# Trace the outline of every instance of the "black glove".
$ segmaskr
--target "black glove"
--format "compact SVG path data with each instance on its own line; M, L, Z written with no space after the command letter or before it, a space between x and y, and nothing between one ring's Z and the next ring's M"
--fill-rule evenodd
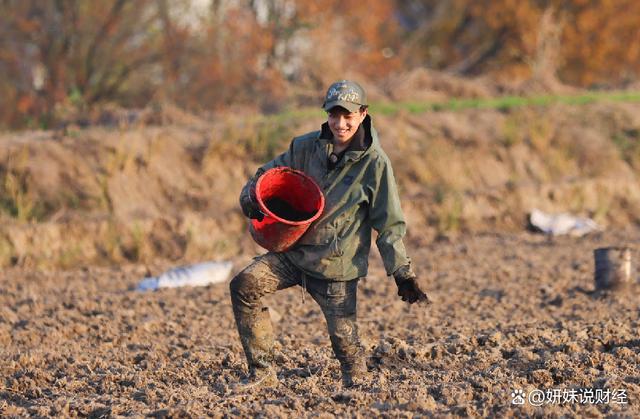
M256 219L259 221L263 221L264 215L260 209L257 201L255 188L257 180L263 172L259 171L254 177L246 184L241 193L240 198L240 205L243 212L245 216L251 219Z
M430 301L428 297L420 288L417 281L417 277L408 264L400 268L394 273L394 277L398 290L398 294L402 299L410 304L424 302L430 305Z
M251 188L245 193L241 194L240 199L240 205L245 216L251 219L256 219L259 221L263 221L264 215L260 210L260 208L255 197L255 188Z

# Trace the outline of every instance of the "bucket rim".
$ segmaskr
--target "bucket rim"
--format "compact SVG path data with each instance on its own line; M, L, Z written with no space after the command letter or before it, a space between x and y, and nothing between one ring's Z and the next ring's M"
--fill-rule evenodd
M621 252L630 253L634 251L634 248L630 246L618 245L616 246L611 246L601 247L593 249L593 251L594 255L603 254L607 254L610 252L617 252L615 251Z
M279 222L293 226L305 225L310 224L319 218L323 214L325 203L325 199L321 189L311 177L299 170L284 166L279 166L267 170L259 177L256 186L256 190L260 190L261 183L267 174L271 175L277 172L281 172L292 173L303 178L311 183L314 189L318 192L320 199L319 205L320 207L314 216L308 219L300 221L293 221L282 218L270 211L260 196L256 193L256 198L261 211L263 214L272 218Z

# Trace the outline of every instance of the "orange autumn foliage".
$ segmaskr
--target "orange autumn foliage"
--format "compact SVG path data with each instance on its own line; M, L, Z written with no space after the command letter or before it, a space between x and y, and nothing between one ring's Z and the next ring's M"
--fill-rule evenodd
M437 69L465 76L487 75L507 82L546 78L581 87L603 86L620 87L637 80L640 67L640 2L627 0L373 0L366 3L358 0L212 0L196 13L190 13L194 0L105 0L97 2L62 0L47 3L37 0L7 0L0 3L0 110L0 127L53 126L61 116L61 109L87 110L101 103L112 102L124 107L141 107L153 102L170 101L194 111L226 109L238 105L269 113L293 106L316 104L328 83L341 77L355 77L370 85L382 84L388 76L418 67Z
M410 3L422 5L424 26L418 26L419 40L410 52L421 57L428 66L456 71L462 74L484 74L489 73L508 78L523 79L530 77L540 52L540 45L545 43L541 36L545 36L543 25L556 25L559 33L555 53L557 60L547 64L554 66L553 71L565 83L587 87L597 84L617 85L636 79L640 68L640 2L632 0L455 0L448 2L433 0L418 0ZM545 18L545 14L552 17L552 22Z

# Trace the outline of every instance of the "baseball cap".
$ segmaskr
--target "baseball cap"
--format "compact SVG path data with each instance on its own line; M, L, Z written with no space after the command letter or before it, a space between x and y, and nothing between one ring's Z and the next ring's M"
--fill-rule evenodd
M328 111L332 108L338 106L345 108L350 112L354 112L359 111L360 107L367 104L365 91L359 84L353 81L346 80L342 80L332 84L328 89L322 106L325 111Z

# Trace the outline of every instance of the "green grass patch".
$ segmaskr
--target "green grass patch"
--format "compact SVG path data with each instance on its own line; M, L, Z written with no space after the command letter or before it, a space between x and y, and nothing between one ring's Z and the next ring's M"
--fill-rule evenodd
M394 115L401 112L407 112L413 114L418 114L428 112L453 111L461 111L471 109L493 109L506 111L512 109L526 107L546 107L556 104L562 104L578 106L600 102L640 102L640 92L630 91L621 92L613 91L591 91L574 95L547 95L525 96L507 96L491 98L452 99L442 102L375 102L370 104L370 111L375 114L386 115ZM267 116L265 119L271 122L280 123L287 121L311 118L322 118L326 115L322 109L306 107L287 111Z
M523 107L545 107L555 104L564 104L576 106L599 102L640 102L640 92L588 92L577 95L550 95L528 96L509 96L481 99L452 99L448 101L435 103L401 102L394 104L385 103L381 104L375 103L371 105L371 112L388 115L392 115L401 111L412 113L418 113L444 111L460 111L470 109L489 109L506 110Z

